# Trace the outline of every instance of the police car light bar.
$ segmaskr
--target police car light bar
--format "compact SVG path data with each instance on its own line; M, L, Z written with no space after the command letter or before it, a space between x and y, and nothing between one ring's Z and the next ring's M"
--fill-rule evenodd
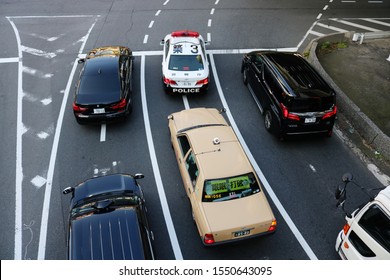
M177 30L179 31L175 31L171 33L171 36L174 37L195 37L195 38L199 37L199 32L188 30Z

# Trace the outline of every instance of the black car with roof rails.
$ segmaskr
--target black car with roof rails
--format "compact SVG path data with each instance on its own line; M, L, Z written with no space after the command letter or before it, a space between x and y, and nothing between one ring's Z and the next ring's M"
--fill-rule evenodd
M132 111L132 81L133 59L132 52L129 48L122 46L107 46L93 49L87 54L85 58L79 59L79 63L84 63L80 73L79 78L76 84L76 88L73 105L73 111L77 122L81 124L86 123L99 122L97 123L115 120L124 120Z
M247 85L256 103L264 117L265 128L270 132L274 133L281 138L287 135L321 133L331 137L337 111L336 100L336 95L335 91L313 67L299 53L271 51L254 51L245 55L242 61L241 70L243 78L243 82Z
M153 234L150 230L146 215L145 199L141 188L137 181L145 176L141 174L131 175L118 173L89 179L81 183L74 187L68 187L63 190L64 194L72 193L70 204L68 242L68 258L72 260L135 260L154 259L154 255L152 246Z

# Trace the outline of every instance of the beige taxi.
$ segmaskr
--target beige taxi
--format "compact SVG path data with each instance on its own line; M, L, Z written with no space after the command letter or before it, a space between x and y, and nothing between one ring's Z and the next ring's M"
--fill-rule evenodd
M214 108L193 108L174 113L168 116L169 127L172 145L176 156L184 187L191 204L193 218L197 226L199 234L204 245L214 245L232 241L236 241L265 234L273 233L276 229L276 220L263 190L262 186L235 133L218 110Z

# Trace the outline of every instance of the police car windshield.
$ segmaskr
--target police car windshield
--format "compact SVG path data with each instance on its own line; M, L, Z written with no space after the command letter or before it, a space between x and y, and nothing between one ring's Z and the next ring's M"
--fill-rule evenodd
M171 55L168 67L169 70L178 71L195 71L204 70L204 66L202 56L200 55Z
M257 181L253 173L250 173L239 176L217 179L209 180L205 181L202 200L204 202L215 202L236 199L248 196L260 192L260 189Z

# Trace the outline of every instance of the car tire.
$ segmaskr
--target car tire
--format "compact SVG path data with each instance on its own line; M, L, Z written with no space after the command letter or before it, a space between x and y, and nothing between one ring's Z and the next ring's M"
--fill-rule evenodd
M243 66L242 69L242 76L244 85L247 85L248 83L248 76L247 78L248 73L247 72L248 70L246 66Z

